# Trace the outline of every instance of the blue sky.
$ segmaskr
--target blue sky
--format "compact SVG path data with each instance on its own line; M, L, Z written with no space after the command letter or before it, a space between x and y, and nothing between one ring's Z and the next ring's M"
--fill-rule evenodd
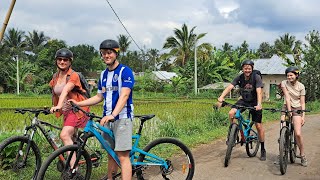
M267 42L273 44L275 39L287 32L296 36L297 39L304 41L304 37L312 30L320 30L320 13L319 8L320 2L316 0L269 0L265 1L253 0L174 0L162 0L158 1L152 0L109 0L109 1L132 36L140 47L161 49L167 37L173 35L174 28L181 28L182 24L186 23L190 29L196 25L195 33L208 33L201 41L210 43L220 48L226 41L235 47L239 45L245 40L248 42L250 48L257 48L261 42ZM106 0L17 0L11 17L7 29L13 27L27 32L33 30L44 31L45 35L54 38L65 40L68 45L87 44L92 45L97 48L101 41L105 39L115 39L120 34L126 34L126 32L112 11ZM11 0L1 0L0 11L0 20L2 26ZM128 49L137 51L137 47L132 43Z

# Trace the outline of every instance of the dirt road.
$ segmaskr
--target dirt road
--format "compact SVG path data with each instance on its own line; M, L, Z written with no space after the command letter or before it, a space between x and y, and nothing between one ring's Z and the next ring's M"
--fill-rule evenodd
M237 145L233 150L228 168L223 166L226 149L225 139L218 140L210 144L203 145L193 151L193 155L195 156L196 164L196 170L194 179L198 180L225 179L243 179L247 180L254 179L264 180L277 179L287 179L294 180L292 179L307 180L320 180L320 115L310 115L306 117L306 122L303 128L304 141L306 154L308 159L308 167L304 167L300 165L300 159L296 159L296 163L292 164L288 164L287 173L282 176L279 169L279 165L275 165L274 162L277 158L278 152L278 145L277 140L279 136L279 122L271 122L265 124L266 138L267 161L259 161L260 153L260 149L256 157L250 158L246 155L245 146Z

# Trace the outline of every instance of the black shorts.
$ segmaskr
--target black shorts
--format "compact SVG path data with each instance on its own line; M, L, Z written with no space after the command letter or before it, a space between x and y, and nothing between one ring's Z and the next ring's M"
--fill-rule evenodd
M250 112L252 116L252 121L256 122L257 123L261 123L262 121L262 110L257 110L259 111L254 110L250 110ZM237 105L249 107L253 107L257 105L257 102L246 102L241 99L237 101L235 105ZM246 110L244 109L242 110L240 111L242 112ZM234 106L232 106L232 108L237 108Z

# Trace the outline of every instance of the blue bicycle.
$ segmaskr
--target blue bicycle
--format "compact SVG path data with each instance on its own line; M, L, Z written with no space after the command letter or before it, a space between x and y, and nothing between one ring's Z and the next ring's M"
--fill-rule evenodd
M235 116L235 119L237 119L237 123L232 123L229 128L227 144L227 149L224 164L225 167L227 167L229 163L233 147L237 144L241 143L241 147L244 143L246 146L246 151L248 156L251 157L257 156L256 155L260 145L260 140L259 142L258 134L252 127L254 123L254 122L250 120L251 113L249 111L248 118L244 119L241 113L242 111L247 109L250 110L255 110L255 108L254 107L250 107L235 105L226 102L222 102L222 106L227 106L225 105L236 107L237 109ZM239 132L240 134L240 139L239 136Z
M155 140L150 143L143 149L138 148L141 134L144 124L147 120L152 119L155 115L134 116L141 120L138 132L132 136L133 144L130 154L130 159L132 164L133 176L140 180L147 179L185 179L189 180L193 178L195 167L195 163L191 151L179 140L172 138L160 138ZM96 137L106 151L117 163L120 168L120 161L115 152L104 139L101 134L101 131L108 134L110 137L114 138L113 132L109 129L104 127L99 124L100 117L85 111L76 105L72 104L74 108L83 112L91 118L84 129L84 131L79 137L76 144L62 147L50 155L40 169L37 179L41 180L44 179L83 179L87 180L90 179L92 168L90 157L85 148L85 144L90 137ZM121 172L113 175L113 179L114 179L120 176ZM62 155L66 160L62 162L58 157Z

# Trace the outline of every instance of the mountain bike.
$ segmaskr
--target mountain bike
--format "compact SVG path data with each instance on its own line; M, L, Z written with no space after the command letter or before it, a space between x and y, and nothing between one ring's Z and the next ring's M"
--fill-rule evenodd
M0 169L6 171L9 175L14 174L14 177L18 179L35 179L40 168L42 163L40 150L37 144L34 140L35 135L39 130L44 136L46 140L52 148L54 150L58 149L57 139L54 139L51 135L51 129L55 129L60 131L62 128L41 120L37 117L41 114L47 115L50 114L50 110L46 108L42 109L16 109L15 113L23 114L28 113L28 117L25 119L30 119L31 123L25 127L23 135L10 137L1 142L0 147ZM96 163L96 167L100 163L101 155L98 151L94 151L91 156L91 160ZM64 156L59 156L60 160L64 162ZM57 163L57 168L60 168L61 163Z
M185 179L190 180L194 176L195 164L191 151L179 140L172 138L160 138L151 142L143 149L139 149L139 142L142 135L142 130L145 122L153 118L156 115L141 115L139 116L134 116L140 120L140 125L137 133L132 136L133 144L130 154L130 160L132 164L132 175L138 179ZM78 137L77 144L67 146L60 148L50 155L43 164L40 169L37 179L41 180L44 179L90 179L91 173L91 161L89 161L89 156L85 148L85 145L89 138L94 137L98 139L104 149L115 161L120 168L121 168L119 159L116 153L104 139L100 132L104 132L114 140L113 132L109 129L98 124L102 117L97 116L92 113L87 112L71 102L73 107L85 113L90 118L84 129L82 136ZM61 155L65 157L64 166L63 170L59 172L56 171L55 165ZM113 179L121 176L121 172L113 174ZM78 161L84 161L87 163L80 165ZM70 162L73 157L76 157L74 162Z
M242 115L242 111L247 109L250 110L255 110L255 108L253 107L249 107L231 104L227 102L223 101L225 102L222 102L222 107L227 106L231 106L236 107L237 110L234 118L237 119L237 123L231 123L230 127L229 128L227 140L227 149L225 157L224 165L226 168L229 164L233 147L235 147L237 143L241 145L245 144L246 146L246 152L249 157L253 157L257 154L260 144L259 137L258 139L258 134L252 127L254 123L254 122L250 120L251 113L249 111L248 117L246 120ZM240 139L239 136L239 132L240 134Z
M295 136L294 131L294 127L291 114L292 113L296 112L296 113L300 114L304 112L311 112L308 110L293 110L291 111L278 109L270 108L265 108L265 110L269 110L272 112L281 112L285 113L285 120L280 120L280 136L278 142L279 140L279 159L280 171L282 175L286 173L288 161L288 157L289 155L290 163L294 163L296 158L298 157L296 153L297 153L297 145Z

